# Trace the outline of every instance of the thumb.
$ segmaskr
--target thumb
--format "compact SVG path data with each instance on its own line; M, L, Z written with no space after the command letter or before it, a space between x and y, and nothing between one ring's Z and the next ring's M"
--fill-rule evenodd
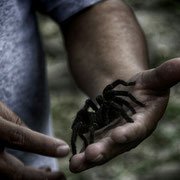
M142 77L143 84L145 87L146 88L151 89L162 90L166 90L170 88L176 84L180 81L180 58L177 58L169 60L162 64L158 67L154 69L149 70L145 72L143 72Z

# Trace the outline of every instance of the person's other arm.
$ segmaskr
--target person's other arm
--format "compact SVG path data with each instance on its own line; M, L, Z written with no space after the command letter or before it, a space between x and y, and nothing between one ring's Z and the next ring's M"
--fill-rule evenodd
M18 159L5 151L6 147L22 151L35 153L46 156L54 157L58 158L66 156L68 154L69 150L67 143L62 140L47 136L43 134L34 131L28 128L21 119L4 104L0 100L0 179L11 179L15 180L20 179L24 180L28 179L41 180L47 179L51 180L55 180L59 179L64 180L66 176L61 172L50 172L49 167L35 168L26 166Z

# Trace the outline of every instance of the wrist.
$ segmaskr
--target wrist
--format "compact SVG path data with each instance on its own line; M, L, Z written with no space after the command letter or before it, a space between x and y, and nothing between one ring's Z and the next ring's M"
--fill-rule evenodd
M102 94L102 92L105 87L106 86L119 79L127 82L131 81L132 78L137 74L145 70L145 68L140 68L130 67L127 69L120 69L119 71L115 71L110 73L103 76L101 75L104 73L100 73L98 77L97 75L93 82L89 82L89 86L91 86L91 88L90 90L86 90L87 93L90 98L95 100L96 96L100 94Z
M117 0L112 0L110 1L104 1L89 9L88 9L72 19L67 27L65 38L66 45L68 53L70 69L79 87L89 96L93 99L102 92L103 88L108 84L117 79L124 79L122 80L127 81L135 74L148 68L147 61L147 51L145 39L142 31L131 9L121 1Z

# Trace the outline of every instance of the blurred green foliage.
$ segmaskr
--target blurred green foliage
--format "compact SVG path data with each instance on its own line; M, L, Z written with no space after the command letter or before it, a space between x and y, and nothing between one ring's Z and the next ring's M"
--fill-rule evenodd
M59 160L60 169L65 172L68 180L110 180L108 179L117 180L162 180L173 180L180 179L180 140L180 124L179 120L180 116L180 89L179 85L176 85L171 92L170 100L165 115L159 123L158 127L151 137L150 137L134 150L128 153L122 155L102 166L94 168L85 172L78 174L71 174L68 168L69 158L70 157ZM42 34L42 38L47 59L47 66L48 78L51 100L51 109L54 122L54 131L56 136L70 142L71 128L71 124L76 113L83 104L86 97L76 86L68 68L67 59L67 55L64 47L63 40L59 27L53 21L46 17L39 15L40 29ZM179 47L180 41L179 35L180 33L180 4L179 0L144 0L127 0L134 10L137 17L145 33L149 50L150 64L151 67L155 67L170 58L177 57L180 55Z

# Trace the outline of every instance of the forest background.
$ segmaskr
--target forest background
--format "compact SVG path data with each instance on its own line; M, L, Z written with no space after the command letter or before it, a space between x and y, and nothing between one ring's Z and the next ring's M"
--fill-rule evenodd
M156 130L151 136L135 149L114 159L102 166L91 169L79 174L74 174L69 171L68 167L69 161L69 157L65 158L59 160L59 164L60 170L64 171L68 180L141 180L180 180L180 95L180 87L178 84L171 89L170 100L166 111ZM78 110L83 106L84 102L87 97L78 89L69 71L67 60L67 55L64 46L62 35L57 24L47 17L38 14L38 18L40 23L40 28L45 51L46 55L47 63L48 80L50 92L51 104L51 109L54 127L55 136L63 139L70 144L71 128L71 124ZM149 51L150 63L151 68L156 67L168 59L176 57L180 57L180 4L179 0L125 0L133 9L146 36Z

